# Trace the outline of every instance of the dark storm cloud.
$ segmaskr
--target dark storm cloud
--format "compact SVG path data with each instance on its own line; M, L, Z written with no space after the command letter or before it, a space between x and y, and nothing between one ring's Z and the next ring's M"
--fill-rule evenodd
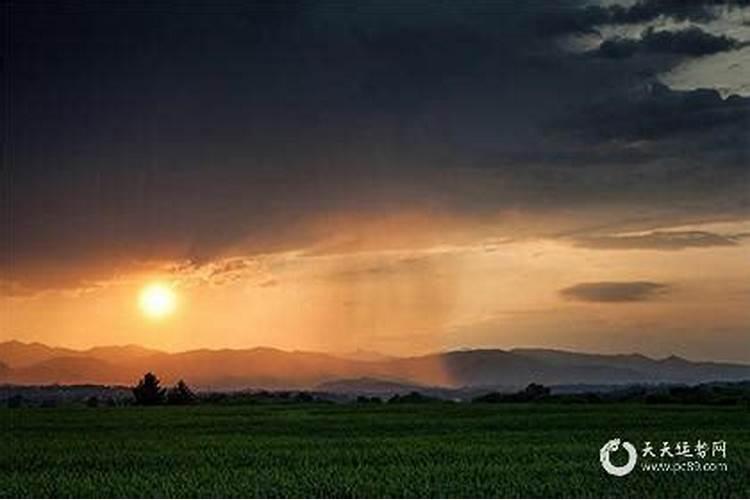
M590 180L601 176L600 181L627 182L628 176L641 183L642 187L659 189L664 195L681 192L680 184L694 180L712 178L712 182L704 185L704 189L723 188L733 191L733 186L744 190L748 181L748 155L750 148L745 138L750 124L750 98L733 95L724 98L714 89L673 90L657 81L648 81L622 92L606 93L591 99L550 127L545 150L528 149L515 152L505 157L515 162L555 164L562 167L573 165ZM691 192L696 196L700 197L700 192ZM584 187L578 183L576 190ZM744 206L745 201L736 201Z
M668 291L668 285L664 284L645 281L635 281L631 282L601 282L581 283L561 290L560 293L566 299L586 302L623 303L648 301L656 298Z
M537 17L537 26L540 33L553 36L571 33L597 33L597 26L610 25L625 25L651 22L663 17L677 21L686 21L704 23L715 19L721 15L720 7L743 8L750 4L749 0L641 0L629 5L614 4L610 5L589 5L570 10L570 5L563 3L561 8L552 7Z
M613 96L591 104L576 119L580 125L580 130L587 130L591 141L649 141L644 148L656 150L660 159L678 158L692 169L707 169L721 176L723 167L736 166L742 171L741 176L747 176L748 143L743 139L750 124L750 98L733 95L723 99L717 90L705 89L675 91L660 83L652 83L618 97ZM714 165L702 168L697 160L712 160Z
M717 14L711 8L722 5L740 5L747 2L743 0L641 0L630 6L613 5L608 8L610 22L616 24L628 24L648 22L662 16L674 19L678 21L692 21L697 22L708 21L715 18Z
M190 261L201 265L221 257L306 248L319 239L343 237L346 230L325 225L341 212L371 219L401 211L457 214L463 220L508 211L542 215L561 209L580 212L581 224L612 222L611 206L636 206L651 217L710 219L746 213L748 200L748 98L720 96L712 90L674 91L655 83L657 76L675 67L673 58L631 58L615 60L568 52L552 35L594 29L598 24L639 22L661 16L694 21L721 14L715 3L644 2L620 9L577 2L333 2L219 2L106 3L53 5L22 1L11 5L11 150L8 157L10 194L5 201L0 238L0 273L25 286L73 286L145 263Z
M582 237L574 241L576 245L584 248L614 250L659 250L672 251L693 248L726 247L736 246L744 235L725 235L704 231L656 231L648 233L635 235L623 235Z
M646 29L639 39L616 38L602 42L594 54L598 56L617 59L630 57L638 53L672 54L690 56L700 56L737 49L745 45L735 39L724 35L714 35L706 32L696 27L692 27L677 31L661 30L656 32L653 28Z

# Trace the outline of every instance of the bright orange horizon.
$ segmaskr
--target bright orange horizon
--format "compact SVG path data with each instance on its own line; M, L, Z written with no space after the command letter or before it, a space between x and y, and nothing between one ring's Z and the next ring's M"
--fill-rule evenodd
M393 355L412 355L462 348L543 347L602 353L641 353L659 358L673 354L689 358L750 362L745 328L748 318L745 288L750 272L743 264L748 254L747 244L681 250L596 248L594 244L570 239L485 234L466 222L459 237L438 244L429 240L429 223L422 221L427 227L420 238L416 225L378 241L332 252L314 249L221 258L200 264L159 262L78 288L0 298L4 319L1 340L31 341L82 349L94 346L136 344L169 352L203 348L215 349L266 346L284 349L328 352L375 351ZM676 238L697 230L739 233L750 230L749 222L728 223L662 229L644 234ZM151 303L143 304L143 294L151 291Z

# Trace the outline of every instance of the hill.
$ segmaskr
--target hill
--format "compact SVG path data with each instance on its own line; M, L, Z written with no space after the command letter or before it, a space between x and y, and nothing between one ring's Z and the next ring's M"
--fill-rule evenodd
M207 349L169 353L132 346L99 347L81 351L11 341L0 344L0 383L27 384L131 384L147 371L155 371L166 384L183 378L193 385L205 389L265 388L272 389L304 389L326 387L364 386L373 383L381 389L387 388L384 384L415 387L456 388L466 387L503 388L523 387L531 382L553 385L597 384L610 385L641 383L682 383L691 384L713 381L750 380L750 365L691 361L674 356L662 359L653 359L639 354L605 355L542 349L516 349L507 351L491 349L454 351L413 357L353 359L318 352L290 351L268 348L211 350Z

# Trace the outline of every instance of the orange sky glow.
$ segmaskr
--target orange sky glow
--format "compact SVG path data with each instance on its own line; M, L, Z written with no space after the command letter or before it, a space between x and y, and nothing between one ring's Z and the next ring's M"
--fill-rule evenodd
M0 298L4 338L83 348L96 345L135 344L172 351L202 348L239 348L261 345L287 349L338 352L373 350L391 354L414 354L468 347L496 347L543 346L598 352L641 352L658 356L674 354L697 358L750 361L750 346L747 340L749 267L747 242L732 246L675 250L585 248L566 238L482 235L485 226L472 226L461 221L445 221L439 232L425 219L411 215L371 225L367 238L334 236L308 248L266 254L225 256L204 263L168 262L141 265L120 274L79 287ZM577 283L626 283L646 281L662 284L663 293L617 301L577 300L560 292ZM139 295L149 283L167 283L179 299L179 307L156 322L139 308ZM722 224L668 228L671 232L709 229L737 233L750 229L747 221Z

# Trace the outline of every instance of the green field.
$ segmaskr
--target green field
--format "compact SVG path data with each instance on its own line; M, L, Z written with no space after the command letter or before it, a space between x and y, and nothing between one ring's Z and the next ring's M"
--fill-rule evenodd
M408 405L313 405L18 409L0 410L3 451L0 455L0 495L7 497L195 497L324 497L386 497L625 496L750 497L750 413L747 407L691 407L632 405L476 405L446 404ZM648 472L637 469L623 479L606 475L599 465L599 448L613 436L629 440L640 450L643 441L723 440L727 441L727 472Z

